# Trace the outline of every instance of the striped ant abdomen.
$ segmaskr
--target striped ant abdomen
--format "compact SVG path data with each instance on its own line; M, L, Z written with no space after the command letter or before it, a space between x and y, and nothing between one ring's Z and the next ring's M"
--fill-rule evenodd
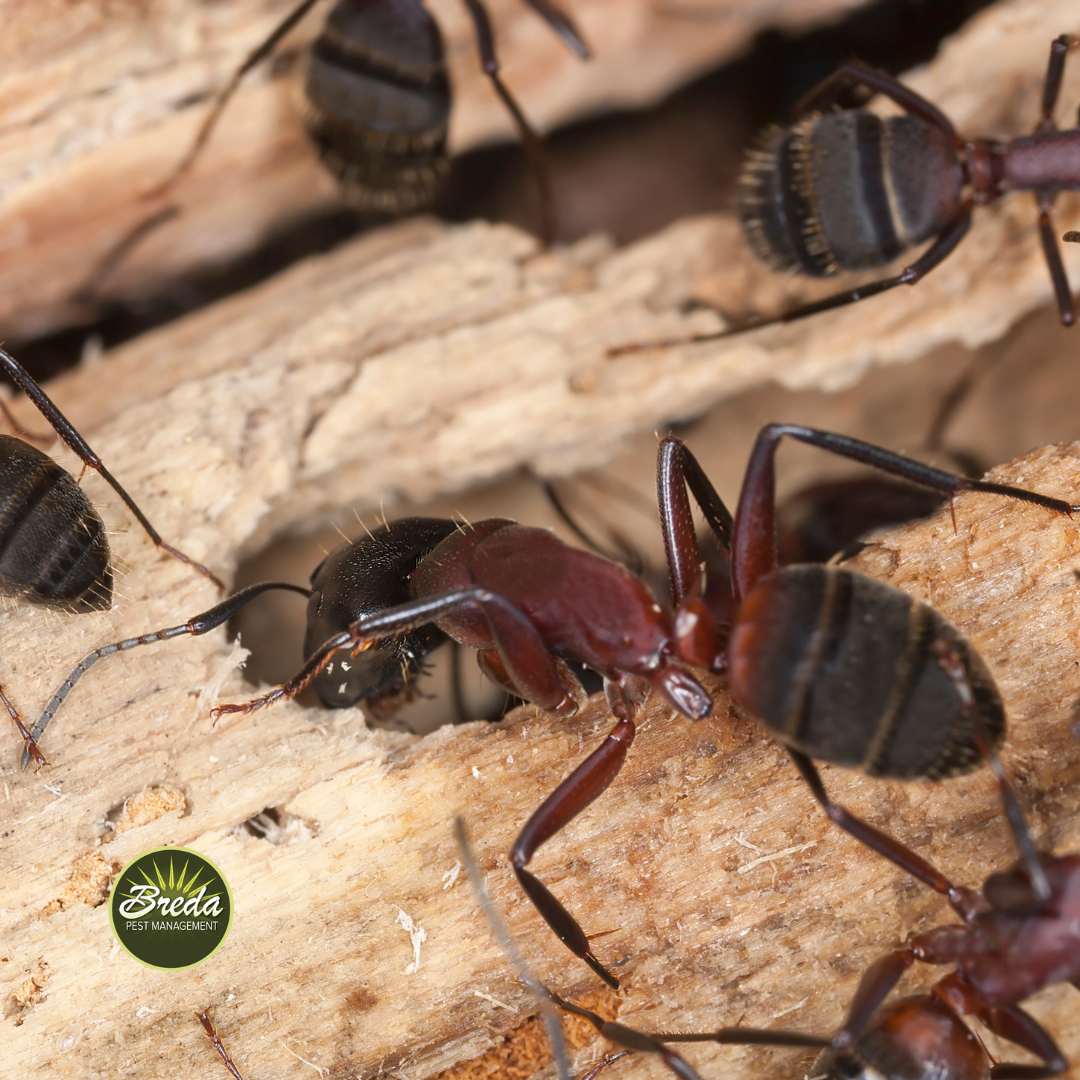
M109 549L104 524L75 479L47 455L15 437L0 434L0 594L36 604L79 613L110 608L112 596L112 578L108 563Z
M780 569L762 578L741 605L728 645L732 694L785 743L811 757L885 777L934 780L974 769L984 760L976 744L975 725L936 652L940 641L962 664L988 746L996 749L1005 735L1004 705L985 664L968 642L936 611L901 591L869 577L837 567L802 565Z
M325 165L338 180L347 201L361 211L391 214L407 213L429 203L449 168L446 147L450 99L439 26L417 0L393 0L383 3L366 3L361 0L338 0L311 51L305 87L309 105L304 124Z
M863 110L811 115L790 128L769 130L761 146L750 154L742 173L739 212L745 234L755 253L775 269L821 277L886 264L909 248L940 234L962 207L962 169L953 140L942 129L911 115L883 118Z

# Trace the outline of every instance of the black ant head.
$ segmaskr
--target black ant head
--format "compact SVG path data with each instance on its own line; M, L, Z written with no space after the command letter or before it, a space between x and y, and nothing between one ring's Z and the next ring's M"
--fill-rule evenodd
M395 521L340 546L319 565L312 575L304 651L306 657L355 621L409 601L409 579L422 560L458 526L452 520L414 517ZM328 707L351 707L362 701L376 703L401 695L418 671L426 654L447 639L435 626L425 626L382 641L355 656L342 649L313 682L320 699Z

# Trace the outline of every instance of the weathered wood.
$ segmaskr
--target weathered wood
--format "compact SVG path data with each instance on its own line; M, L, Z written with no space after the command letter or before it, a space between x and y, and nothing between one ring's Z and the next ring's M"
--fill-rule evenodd
M239 653L217 634L136 652L94 668L48 734L49 771L19 774L14 734L0 763L3 785L3 989L11 1068L62 1077L96 1070L125 1077L172 1070L216 1078L222 1069L192 1013L209 1005L237 1063L249 1078L304 1075L312 1064L332 1076L427 1075L474 1056L519 1024L529 1002L494 945L456 866L449 820L465 812L497 903L542 974L564 993L582 993L596 981L564 954L517 891L504 858L512 837L530 811L611 724L601 701L571 724L522 710L501 724L445 728L424 739L365 729L361 714L283 707L210 725L209 706L248 693L234 672ZM536 868L593 931L617 929L597 945L626 980L620 1019L651 1028L744 1022L826 1030L837 1022L863 966L906 935L945 917L944 905L828 827L780 751L720 695L714 718L691 725L654 701L624 773L607 795L537 857ZM1006 759L1041 842L1059 851L1076 849L1080 754L1069 721L1080 690L1076 523L988 496L959 498L955 533L948 513L880 540L861 564L934 603L970 635L1000 681L1012 724ZM224 572L258 527L290 444L263 426L290 412L310 369L244 415L228 394L235 371L211 375L134 406L94 433L92 441L165 535ZM231 938L205 966L173 975L142 968L113 947L102 897L102 881L132 856L165 842L192 845L224 868L238 902ZM213 589L172 560L156 558L138 529L128 527L114 539L123 574L115 611L76 619L27 608L1 616L5 687L31 716L78 657L95 644L174 622L214 601ZM984 773L945 785L888 785L829 769L826 781L837 796L971 884L1012 857L991 782ZM995 476L1075 499L1080 446L1038 450ZM797 1054L699 1049L692 1054L706 1075L787 1076L806 1064ZM1068 1055L1080 1054L1073 990L1056 988L1034 1003ZM282 828L259 840L241 825L266 808L277 808ZM426 932L416 970L414 948L399 912ZM661 1076L657 1067L637 1061L619 1067L626 1076ZM109 523L127 523L113 506Z
M250 441L249 451L273 461L257 485L221 507L223 516L265 515L247 550L262 546L267 532L282 533L348 506L370 507L476 485L526 465L543 474L571 472L609 459L627 435L705 412L706 408L749 387L776 380L790 387L836 389L854 382L871 364L900 363L948 341L975 343L998 336L1032 304L1049 299L1050 285L1034 231L1031 202L1017 198L981 216L970 239L928 282L825 316L723 342L608 359L604 349L616 343L720 325L713 313L678 310L693 295L713 293L720 276L770 290L777 279L748 263L736 223L727 218L705 218L679 223L646 241L616 252L599 239L547 254L519 230L480 224L451 228L421 218L376 233L292 269L275 280L143 337L109 354L107 381L93 365L54 383L60 406L75 408L91 429L177 387L233 420L225 439ZM1080 251L1065 253L1073 273L1080 276Z
M162 205L141 198L170 175L205 114L208 100L297 0L78 0L1 0L0 19L6 31L0 44L0 272L0 324L4 335L26 337L86 317L86 305L73 298L98 260L135 225ZM764 6L751 0L721 0L660 5L644 0L574 0L572 13L597 54L589 64L580 63L520 0L490 0L505 80L541 129L607 108L642 106L741 49L764 27L803 28L854 7L860 0L782 0ZM141 248L125 271L108 283L107 296L149 291L172 276L227 259L256 246L275 228L337 203L336 186L320 168L303 134L298 64L254 71L242 86L198 168L175 194L183 216ZM450 139L456 151L513 134L511 123L480 70L471 23L461 0L434 0L432 7L445 35L456 99ZM318 32L329 2L311 14L282 47L294 59Z

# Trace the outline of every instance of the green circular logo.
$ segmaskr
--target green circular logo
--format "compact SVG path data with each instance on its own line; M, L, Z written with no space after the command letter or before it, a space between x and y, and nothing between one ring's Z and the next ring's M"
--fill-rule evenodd
M233 910L231 893L221 870L196 851L178 847L165 847L146 852L128 864L114 884L109 901L110 922L115 936L123 948L139 962L157 969L178 970L192 967L206 960L223 942L230 928Z

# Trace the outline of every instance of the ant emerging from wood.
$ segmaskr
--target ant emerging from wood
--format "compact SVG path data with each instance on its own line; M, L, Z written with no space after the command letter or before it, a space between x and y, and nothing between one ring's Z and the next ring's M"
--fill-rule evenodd
M936 106L888 75L854 61L847 62L804 97L795 110L800 119L791 127L767 131L759 149L752 151L742 174L739 212L743 230L754 253L777 270L819 277L884 265L910 248L932 239L926 251L898 273L798 307L775 318L753 319L719 332L617 346L608 351L609 356L724 338L776 323L787 323L872 297L901 285L914 285L947 258L968 232L973 210L1014 191L1031 191L1037 199L1040 236L1063 325L1070 326L1074 320L1071 292L1051 224L1050 211L1059 192L1080 189L1080 126L1059 132L1053 119L1067 54L1078 42L1063 34L1052 42L1042 98L1042 116L1033 134L1010 140L964 139ZM883 119L862 108L822 112L852 89L865 97L880 92L898 105L905 115Z
M87 613L111 608L113 584L109 562L110 552L104 523L75 478L43 452L14 436L0 434L0 595L70 613ZM59 436L79 456L85 469L94 469L111 486L158 548L188 564L224 591L224 585L205 567L163 540L125 489L32 377L11 355L0 347L0 369L30 399ZM25 742L26 751L39 766L47 763L18 713L0 687L0 698Z
M661 441L656 485L673 605L663 605L627 570L588 552L569 547L549 532L494 518L466 526L446 519L406 518L339 548L314 572L311 590L275 582L253 585L185 624L95 650L68 677L30 732L36 740L84 671L105 655L171 637L200 634L219 625L262 590L282 588L309 594L306 663L289 682L244 704L220 705L212 714L247 713L297 694L312 681L327 704L376 702L403 691L424 652L440 634L477 649L479 666L498 686L565 719L577 713L585 697L566 661L581 663L602 675L615 725L608 737L553 791L526 823L509 853L518 882L557 936L613 988L619 983L594 955L584 929L527 866L539 848L597 798L617 776L635 735L635 717L651 689L683 716L695 720L710 715L714 698L692 670L726 673L731 695L782 741L815 797L835 824L935 889L941 875L896 842L830 800L812 759L863 769L872 776L937 780L989 763L996 774L1007 815L1040 897L1051 892L995 753L1004 736L1005 712L993 679L971 644L932 608L875 579L837 566L801 565L777 568L773 458L785 435L952 497L967 490L1002 495L1070 516L1079 506L1017 487L958 477L852 438L797 425L775 424L763 428L752 451L734 519L690 450L672 436ZM688 490L730 558L735 610L730 626L718 626L703 602L701 564Z
M429 206L450 167L446 147L451 101L441 31L421 0L336 0L309 54L304 88L308 106L303 123L323 163L339 183L346 203L363 212L397 216ZM541 235L549 242L555 234L554 212L547 161L541 140L501 78L490 17L482 0L463 0L474 27L482 68L513 120L527 152L537 182L542 218ZM162 198L188 173L204 149L225 108L245 75L269 56L294 27L312 10L318 0L302 0L244 61L215 100L186 155L169 178L150 194ZM589 50L569 17L548 0L525 0L579 58L589 59ZM101 264L111 270L134 244L173 212L166 210L138 226Z

